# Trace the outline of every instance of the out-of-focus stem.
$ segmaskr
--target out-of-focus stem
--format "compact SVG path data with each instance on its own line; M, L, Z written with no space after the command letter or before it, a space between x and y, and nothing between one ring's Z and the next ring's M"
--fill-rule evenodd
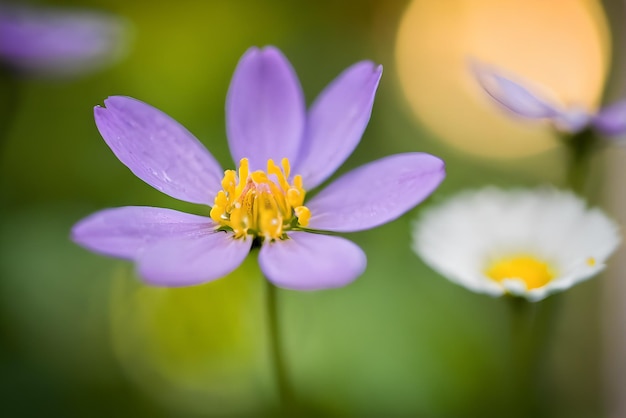
M3 152L7 138L12 128L17 113L19 98L19 82L12 72L0 65L0 158Z
M590 163L592 155L598 146L599 142L591 130L585 130L564 140L568 149L566 173L566 181L568 187L578 194L584 196L589 176Z
M279 321L277 297L278 289L270 281L264 280L267 284L266 288L267 310L268 316L269 348L274 370L281 411L282 416L287 417L294 416L295 408L293 390L288 374L287 368L283 351L283 342L279 327Z
M520 417L549 417L548 404L544 401L545 377L544 365L549 352L550 344L556 313L559 303L559 295L553 295L542 301L534 303L518 297L509 297L510 325L511 336L510 359L511 386L514 411L511 416Z

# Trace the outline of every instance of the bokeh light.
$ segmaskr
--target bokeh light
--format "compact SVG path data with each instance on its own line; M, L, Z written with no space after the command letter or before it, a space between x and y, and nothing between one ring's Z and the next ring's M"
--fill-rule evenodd
M263 388L265 383L262 377L266 367L265 317L261 314L263 289L254 257L250 257L242 267L223 279L205 285L172 289L143 286L131 268L118 268L112 275L111 319L112 341L116 356L130 378L144 391L158 400L161 405L176 411L200 414L245 414L260 406L267 393Z
M609 38L606 20L597 2L589 0L565 0L553 1L531 0L500 1L496 0L453 0L442 2L414 0L407 7L397 33L396 48L397 68L402 90L418 120L449 145L472 154L491 157L522 157L544 151L558 144L549 128L543 123L528 123L514 118L501 109L480 90L469 69L470 59L493 65L537 84L538 91L566 103L578 104L590 109L596 108L601 95L609 63Z

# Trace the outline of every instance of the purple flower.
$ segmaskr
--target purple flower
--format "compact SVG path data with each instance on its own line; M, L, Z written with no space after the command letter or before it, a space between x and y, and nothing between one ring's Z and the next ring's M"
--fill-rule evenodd
M160 191L180 200L211 206L210 217L188 214L168 209L149 207L124 207L100 211L79 222L71 231L74 241L93 251L135 261L139 273L149 284L167 286L194 285L223 277L240 265L254 245L260 247L258 259L263 272L274 285L289 289L308 290L338 287L348 284L364 271L367 262L364 252L351 241L327 233L365 230L393 220L426 198L445 177L444 164L440 159L424 153L408 153L389 156L365 165L340 177L307 201L305 192L323 183L346 159L358 144L369 119L382 68L367 61L357 63L347 69L325 89L307 111L299 82L289 62L275 47L251 48L241 58L230 85L226 105L227 129L231 154L239 169L223 171L214 158L191 133L164 113L138 100L117 96L105 99L105 107L95 107L95 120L101 135L118 158L137 176Z
M75 75L99 68L111 62L122 54L124 47L123 39L126 32L126 26L123 21L116 17L100 13L81 11L69 11L0 5L0 59L4 64L20 73L48 76L68 76Z
M626 99L618 101L594 114L579 106L573 105L568 106L555 103L532 90L527 82L507 77L498 70L492 67L473 62L472 67L473 72L483 89L496 101L506 109L516 115L524 118L549 120L557 129L569 133L574 134L591 127L604 135L611 136L620 135L626 133Z

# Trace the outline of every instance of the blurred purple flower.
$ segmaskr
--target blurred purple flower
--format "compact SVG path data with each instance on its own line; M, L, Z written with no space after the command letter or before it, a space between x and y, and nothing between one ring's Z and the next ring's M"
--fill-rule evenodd
M6 66L22 74L57 77L73 76L95 70L113 62L123 54L126 46L127 24L121 19L111 15L87 11L74 11L54 9L0 5L0 61Z
M532 90L531 86L525 81L512 79L504 75L501 71L489 66L473 62L471 66L475 76L482 87L491 97L506 109L516 115L530 119L546 119L553 123L558 130L574 134L588 128L593 128L603 135L614 136L626 133L626 99L618 101L594 114L579 106L573 105L569 106L555 103Z
M71 231L74 241L91 250L111 256L134 260L140 274L148 283L165 286L194 285L223 277L240 265L254 245L260 245L259 264L266 277L276 285L287 289L308 290L338 287L350 283L364 271L367 262L364 252L351 241L323 233L365 230L393 220L425 199L445 177L444 164L440 159L425 153L408 153L389 156L362 166L338 178L305 204L305 191L321 184L344 162L358 144L369 120L382 68L368 61L356 63L341 74L322 92L307 112L299 81L287 59L274 47L248 49L238 64L229 89L226 105L227 128L231 156L240 163L239 170L222 170L214 158L191 133L164 113L138 100L121 96L108 97L104 107L95 107L95 120L101 135L118 158L137 176L155 188L177 199L212 206L209 218L155 207L123 207L100 211L79 222Z

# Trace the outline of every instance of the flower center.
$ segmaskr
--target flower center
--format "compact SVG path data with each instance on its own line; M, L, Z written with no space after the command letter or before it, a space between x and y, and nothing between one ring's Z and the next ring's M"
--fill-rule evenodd
M215 198L210 214L211 218L221 226L232 230L236 238L250 237L272 240L285 238L284 231L299 227L306 227L311 215L310 210L304 205L305 191L302 184L302 178L299 174L293 177L293 182L289 184L290 166L288 158L283 158L280 167L272 160L268 160L266 172L260 170L249 173L249 163L247 158L242 158L240 162L238 173L234 170L226 170L221 183L223 189L219 191Z
M497 259L489 264L485 271L487 276L497 282L501 282L506 279L517 279L521 280L525 283L528 290L539 288L550 282L556 275L555 271L549 264L530 255L518 255Z

